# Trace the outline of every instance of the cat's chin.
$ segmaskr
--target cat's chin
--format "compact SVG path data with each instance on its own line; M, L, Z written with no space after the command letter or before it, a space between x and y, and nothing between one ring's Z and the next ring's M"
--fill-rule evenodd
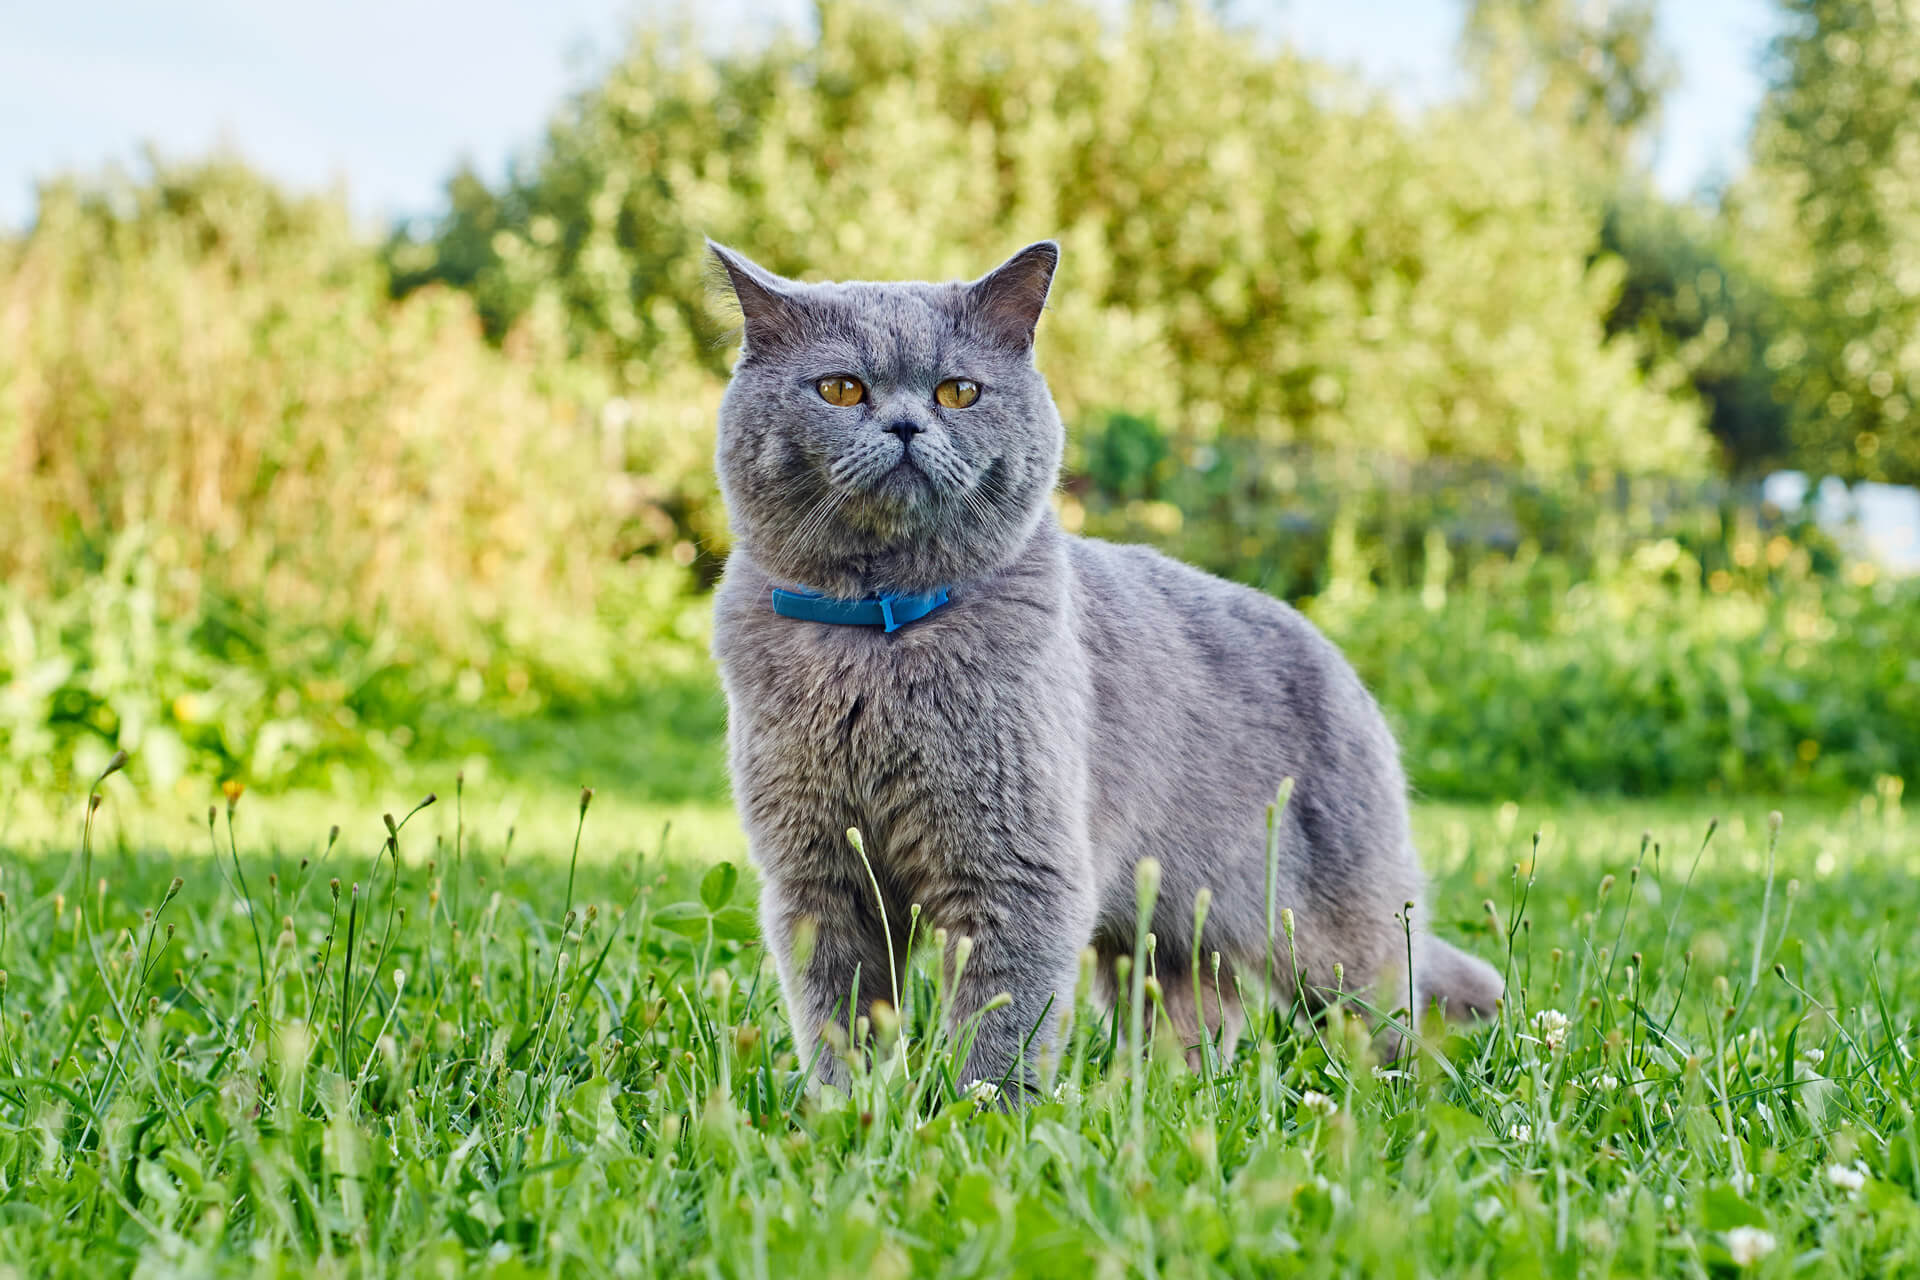
M912 462L903 461L867 484L856 499L846 505L843 517L847 525L888 540L928 532L938 520L941 507L941 485Z
M903 459L873 482L866 492L871 504L895 510L902 514L908 514L927 507L935 497L934 481L910 459Z

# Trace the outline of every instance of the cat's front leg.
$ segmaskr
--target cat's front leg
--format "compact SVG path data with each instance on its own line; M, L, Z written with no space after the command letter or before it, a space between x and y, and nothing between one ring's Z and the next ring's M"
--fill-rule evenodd
M956 1047L967 1051L957 1082L964 1088L982 1080L1003 1091L1008 1102L1017 1104L1037 1088L1036 1060L1050 1050L1072 1015L1080 953L1090 940L1095 910L1091 872L1084 858L1073 858L1056 868L1039 869L1024 861L1016 873L994 882L974 881L967 891L944 896L932 918L945 922L949 938L944 961L950 984L949 1026ZM1003 993L1008 1000L990 1008Z
M851 1045L851 1033L876 998L891 1000L894 982L887 939L868 884L822 870L806 875L783 874L769 869L762 886L761 905L763 935L776 960L792 1026L795 1050L803 1067L811 1066L816 1080L844 1088L848 1081L846 1064L835 1051ZM904 938L898 940L892 954L904 959Z

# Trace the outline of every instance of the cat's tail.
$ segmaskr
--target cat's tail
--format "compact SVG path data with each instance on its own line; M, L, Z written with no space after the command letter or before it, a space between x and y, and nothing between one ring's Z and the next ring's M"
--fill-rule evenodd
M1491 965L1431 935L1420 935L1414 974L1418 989L1418 1007L1423 1008L1438 1001L1451 1021L1466 1021L1493 1018L1504 989L1502 977Z

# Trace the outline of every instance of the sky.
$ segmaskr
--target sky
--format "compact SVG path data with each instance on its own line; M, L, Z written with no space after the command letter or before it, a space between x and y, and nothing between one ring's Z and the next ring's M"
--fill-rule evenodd
M635 18L676 5L618 0L334 0L326 4L285 4L270 0L92 0L88 3L0 0L0 227L22 227L31 221L35 180L64 171L96 171L113 162L138 172L145 143L174 158L229 146L281 180L306 188L340 187L370 225L436 211L443 181L463 157L496 178L512 155L532 148L551 109L618 48ZM1654 169L1661 188L1677 196L1737 172L1762 86L1758 56L1774 25L1769 0L1663 0L1659 35L1678 60L1682 81L1668 99ZM1454 54L1462 10L1458 0L1270 0L1262 21L1307 52L1353 68L1411 109L1458 91ZM724 38L745 37L807 11L805 0L699 0L699 17Z

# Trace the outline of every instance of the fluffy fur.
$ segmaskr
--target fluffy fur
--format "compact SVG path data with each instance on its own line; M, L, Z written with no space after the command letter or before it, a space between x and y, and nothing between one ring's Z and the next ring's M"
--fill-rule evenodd
M860 828L904 965L910 904L922 905L921 931L973 939L952 1012L963 1021L1002 991L1012 1002L985 1015L961 1079L1026 1082L1072 1004L1080 953L1091 944L1110 985L1112 959L1134 950L1135 864L1150 856L1162 864L1155 965L1177 1032L1194 1044L1205 1027L1235 1031L1240 991L1266 977L1265 809L1282 777L1297 780L1280 835L1278 904L1292 909L1309 1000L1324 1001L1340 963L1345 986L1384 1008L1439 1000L1455 1016L1489 1013L1502 988L1491 967L1416 929L1410 992L1401 911L1422 898L1395 742L1375 703L1337 649L1287 604L1139 548L1065 535L1050 512L1064 432L1031 348L1059 252L1042 242L974 283L796 284L714 245L745 320L745 345L721 409L717 464L736 542L717 601L715 649L726 685L734 792L763 881L762 918L802 1051L811 1052L824 1029L890 992L888 942L867 873L845 832ZM950 586L951 604L895 633L777 617L768 589L797 586L847 598ZM1226 1007L1194 1008L1189 974L1194 895L1204 886L1214 893L1200 952L1221 952ZM830 374L859 378L868 395L852 408L829 405L816 388ZM980 398L964 410L941 407L934 388L948 377L977 381ZM1276 940L1279 996L1293 994L1285 940ZM841 1070L831 1054L818 1054L826 1079Z

